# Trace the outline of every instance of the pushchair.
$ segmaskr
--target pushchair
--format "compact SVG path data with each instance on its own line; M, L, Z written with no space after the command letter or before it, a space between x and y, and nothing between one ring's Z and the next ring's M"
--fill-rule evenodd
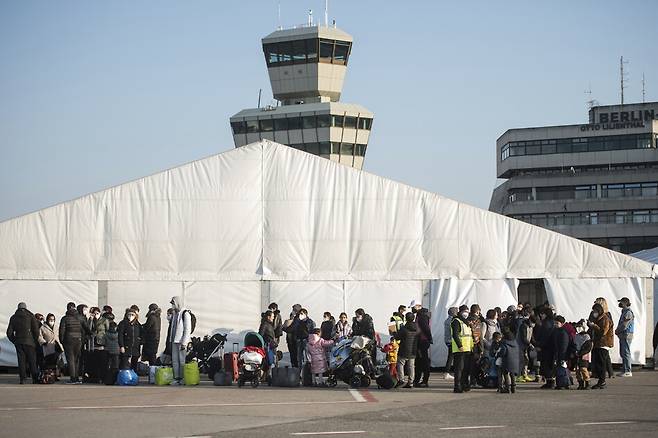
M238 356L238 387L242 387L246 382L250 382L252 387L258 387L262 378L265 366L266 348L264 341L260 334L253 332L248 332L244 338L244 347L240 352Z
M329 359L329 373L327 384L332 387L336 386L339 380L344 382L355 388L362 387L368 387L375 372L374 366L369 352L373 341L367 337L359 336L344 339L333 347Z
M211 336L207 335L202 339L194 336L191 341L191 348L186 357L186 364L193 360L198 361L199 369L201 373L207 373L210 380L213 380L216 372L222 369L222 361L225 343L227 340L226 334L217 333Z

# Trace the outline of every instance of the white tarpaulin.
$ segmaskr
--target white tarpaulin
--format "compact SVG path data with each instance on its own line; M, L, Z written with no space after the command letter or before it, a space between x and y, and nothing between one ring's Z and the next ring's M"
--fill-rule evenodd
M18 302L25 302L28 309L33 313L41 313L46 317L48 313L54 313L56 317L56 330L59 326L59 320L66 310L67 302L73 302L77 303L84 302L93 307L97 304L97 282L87 281L14 281L0 280L0 303L4 303L0 307L0 366L17 366L17 361L14 345L7 339L6 334L9 319L15 313Z
M606 298L615 328L617 328L621 311L618 305L618 300L627 296L631 302L631 308L635 316L635 331L631 347L632 360L634 364L645 364L645 329L646 325L645 306L645 292L642 280L630 278L624 279L582 279L578 280L566 279L547 279L545 283L548 300L556 306L557 313L563 315L566 320L575 322L581 319L587 319L596 298L601 297ZM619 352L619 340L615 335L615 346L610 352L612 363L621 363L621 358Z
M497 307L504 309L510 305L516 305L518 301L517 291L518 281L513 279L501 280L469 280L443 279L430 282L430 309L432 313L431 324L432 334L434 342L430 351L431 362L433 367L443 367L446 363L448 351L444 341L444 323L448 316L447 310L451 307L458 307L464 304L469 306L477 303L484 314L490 309Z

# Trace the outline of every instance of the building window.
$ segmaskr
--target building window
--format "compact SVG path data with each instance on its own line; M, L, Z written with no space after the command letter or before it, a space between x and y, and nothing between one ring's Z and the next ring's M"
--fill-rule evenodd
M302 129L302 121L301 117L292 117L287 119L288 126L288 130L293 130Z
M260 122L260 131L263 132L268 132L273 131L274 127L274 124L272 119L261 119Z
M234 134L242 134L246 133L246 126L245 122L241 121L237 121L239 122L231 122L231 127L233 131Z
M249 121L246 121L246 132L249 133L257 133L259 130L259 124L258 120L253 120Z
M356 129L357 123L357 117L349 116L347 116L345 117L344 128L347 128Z
M306 39L264 44L263 49L268 67L272 67L295 64L324 62L344 65L347 64L351 47L351 42L338 41L323 39Z
M338 127L342 128L343 126L344 120L344 116L340 115L332 115L332 126L334 127Z
M340 150L340 155L343 156L350 156L354 155L354 144L348 143L341 143Z
M631 183L609 184L602 184L601 196L604 198L640 197L652 197L658 195L658 183L654 182L647 183Z
M316 117L314 116L305 116L301 119L303 120L302 126L303 124L303 129L315 129L317 126L316 121Z
M277 131L281 131L288 130L288 119L284 118L277 118L279 119L274 119L274 130Z
M333 41L331 40L320 39L319 43L320 49L320 62L330 63L333 56Z
M331 126L331 117L328 113L323 115L318 115L317 118L317 127L320 128L326 128Z
M330 142L320 142L319 145L319 154L324 155L329 155L331 152L331 146Z

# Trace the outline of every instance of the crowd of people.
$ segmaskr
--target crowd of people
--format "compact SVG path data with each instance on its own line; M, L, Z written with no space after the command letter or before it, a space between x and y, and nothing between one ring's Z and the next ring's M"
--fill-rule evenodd
M605 388L607 378L613 375L610 353L617 335L623 366L620 376L632 377L630 348L635 326L629 298L620 299L621 316L616 329L605 298L597 298L588 317L575 322L568 322L547 303L534 308L529 304L490 309L483 314L478 304L450 307L444 325L444 343L448 353L443 379L454 380L454 393L468 392L475 387L491 387L502 393L514 393L519 382L543 382L542 389L569 389L574 371L580 390ZM115 370L129 367L136 370L142 362L149 365L172 363L175 385L180 385L188 347L197 321L193 313L182 306L181 297L172 297L167 314L168 326L165 352L157 358L160 341L161 310L157 304L150 304L142 323L137 304L125 309L119 322L110 306L90 308L84 304L69 303L57 330L55 314L32 314L24 303L19 303L15 314L10 319L6 335L16 348L20 384L25 383L28 373L36 384L47 369L56 372L64 359L71 383L102 382ZM404 388L428 387L430 373L430 348L444 348L434 344L430 326L431 313L421 303L413 301L409 306L401 305L393 312L388 325L390 338L385 341L376 333L373 318L360 307L350 319L346 313L340 313L338 320L328 311L323 313L321 322L318 326L300 304L295 304L285 320L276 303L271 303L261 317L259 332L267 346L267 361L274 365L278 348L284 333L292 367L302 368L309 362L314 384L324 386L331 346L343 339L360 336L373 340L368 347L374 363L379 352L383 353L389 374ZM591 376L598 380L590 385Z

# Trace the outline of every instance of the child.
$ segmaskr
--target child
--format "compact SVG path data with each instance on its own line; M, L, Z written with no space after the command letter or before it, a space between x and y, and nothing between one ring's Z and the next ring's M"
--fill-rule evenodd
M321 338L321 328L315 328L309 336L307 343L307 353L310 358L311 364L311 372L313 376L313 382L314 386L325 386L323 374L327 371L327 363L325 351L325 347L329 347L334 344L334 340L326 340Z
M384 346L381 350L386 354L386 359L391 376L397 379L397 359L399 346L399 342L392 336L389 343Z
M105 335L105 350L107 353L107 365L106 372L110 372L114 370L118 370L119 366L119 361L120 349L118 339L117 323L113 321L109 325L108 330Z
M496 331L492 336L491 349L490 347L489 355L490 361L489 378L496 378L497 388L497 392L503 393L504 381L502 373L502 364L504 353L504 346L502 342L502 334Z
M501 362L502 379L504 380L504 385L500 392L505 393L515 393L516 379L520 371L520 358L518 344L515 334L508 328L503 329L504 335L501 351L499 355Z
M579 383L578 390L588 390L590 387L590 378L588 368L591 357L591 353L593 345L589 335L586 333L586 321L583 319L575 325L576 333L574 340L576 351L576 376Z

